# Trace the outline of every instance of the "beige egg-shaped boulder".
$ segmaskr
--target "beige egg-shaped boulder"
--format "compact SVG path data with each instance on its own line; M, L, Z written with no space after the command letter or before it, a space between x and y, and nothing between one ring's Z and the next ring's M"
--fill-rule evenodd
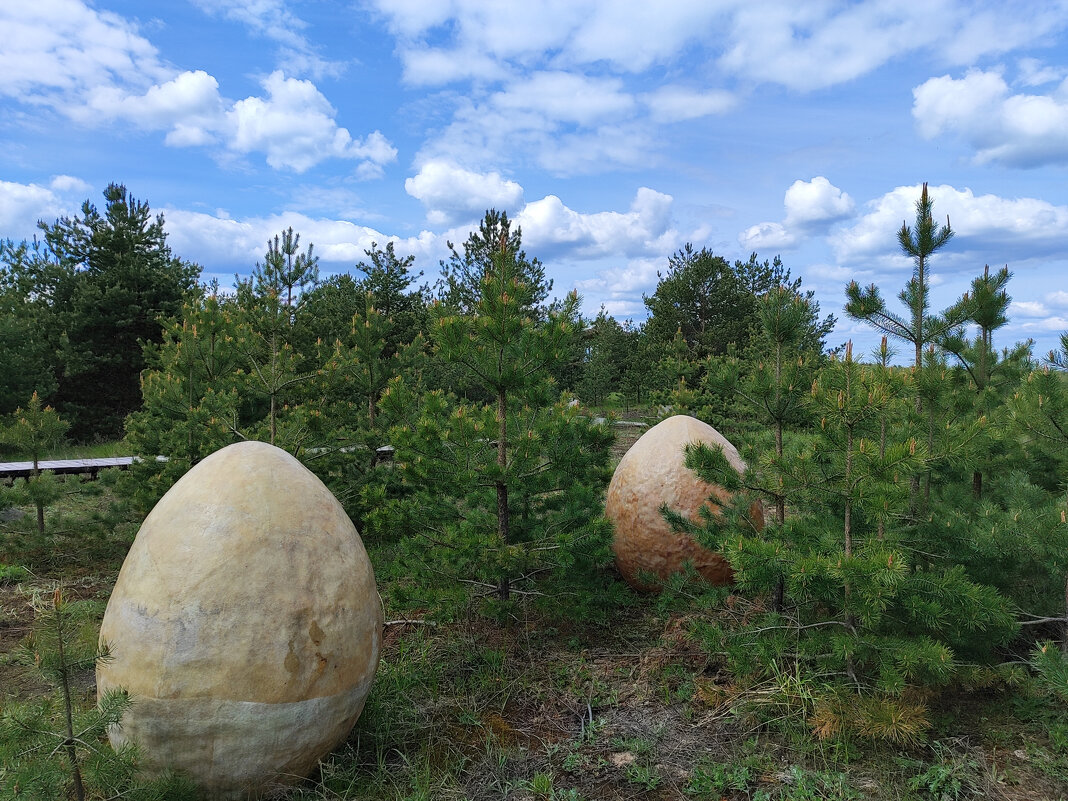
M699 574L714 585L729 584L733 579L731 568L724 557L703 547L687 534L674 532L659 510L663 504L693 521L700 521L699 511L704 504L714 513L720 508L710 497L725 503L730 494L721 487L704 482L685 466L685 446L692 441L720 446L732 466L741 473L746 468L736 448L711 426L690 416L676 415L657 424L640 437L622 458L613 475L607 492L606 514L615 526L613 549L620 572L631 586L644 591L657 590L655 581L642 580L649 575L663 580L683 569L686 562L691 562ZM754 504L748 516L758 530L763 528L763 515L759 504Z
M126 558L106 608L100 635L113 656L97 668L98 693L124 687L134 702L109 737L116 748L130 741L141 748L142 764L150 773L172 768L186 773L212 798L253 798L276 783L292 783L309 774L323 756L344 739L361 713L378 664L383 616L371 565L357 531L339 503L319 479L287 452L261 442L244 442L223 448L196 465L169 490L145 520Z

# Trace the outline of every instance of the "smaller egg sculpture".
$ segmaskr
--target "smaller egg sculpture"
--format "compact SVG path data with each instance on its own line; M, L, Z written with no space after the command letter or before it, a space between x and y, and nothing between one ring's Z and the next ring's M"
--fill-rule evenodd
M320 759L345 738L363 709L379 659L383 615L371 566L356 529L330 491L291 454L262 442L244 442L221 449L197 464L168 491L145 520L125 560L105 612L100 636L113 657L97 667L98 693L122 687L131 695L132 705L109 735L114 747L134 742L140 749L142 766L151 774L170 768L186 773L207 797L219 799L255 798L274 785L294 782L309 774Z
M619 571L631 586L642 591L657 590L658 583L683 570L689 561L701 576L716 586L733 582L732 570L725 557L700 545L688 534L673 531L659 510L663 505L696 522L700 521L699 510L706 504L714 515L721 508L710 498L725 502L731 497L724 488L704 482L685 466L685 448L688 443L699 442L712 446L719 445L731 466L740 473L747 469L736 448L713 427L690 416L676 415L661 422L642 435L622 458L613 475L607 492L606 514L615 526L613 549ZM753 503L748 518L757 530L763 529L763 515L759 503Z

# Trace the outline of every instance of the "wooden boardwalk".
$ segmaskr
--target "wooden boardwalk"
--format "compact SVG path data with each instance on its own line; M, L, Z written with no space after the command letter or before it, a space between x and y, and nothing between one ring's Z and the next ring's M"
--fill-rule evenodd
M57 475L87 474L94 478L101 469L126 469L136 461L139 461L139 457L130 456L97 458L58 460L41 460L38 467L43 471L49 471ZM0 481L10 481L17 478L25 478L31 476L33 471L33 461L20 461L18 462L0 462ZM375 462L392 462L394 447L387 445L375 449ZM648 428L646 423L626 421L614 421L613 426L621 427ZM609 421L605 418L597 417L592 422L603 425ZM328 450L323 448L308 449L310 454ZM343 452L351 452L358 449L349 447L337 449ZM157 455L156 460L166 461L167 457Z
M49 471L59 475L82 474L88 474L95 477L99 470L111 468L126 469L135 461L136 457L116 457L85 459L55 460L39 460L39 468L43 471ZM0 480L29 477L33 470L33 461L21 461L19 462L0 462Z

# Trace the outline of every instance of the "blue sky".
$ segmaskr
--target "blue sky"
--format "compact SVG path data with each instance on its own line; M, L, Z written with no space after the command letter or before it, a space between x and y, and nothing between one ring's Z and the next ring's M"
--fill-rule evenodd
M72 213L116 180L164 214L173 250L227 284L262 257L268 237L291 225L317 247L323 275L350 270L371 243L392 241L432 279L449 241L460 243L488 206L505 210L522 225L527 252L543 259L559 293L577 287L591 315L603 304L616 317L639 319L670 254L688 241L732 259L778 256L839 317L846 282L876 283L893 299L911 273L894 237L927 180L940 218L948 214L957 235L932 262L936 307L952 302L987 263L1013 270L1011 321L996 344L1034 337L1038 354L1049 351L1068 322L1068 2L825 2L566 0L535 2L432 0L286 2L282 0L174 0L153 4L120 0L0 2L0 237L28 238L38 221ZM867 351L878 339L868 328L841 318L834 343L850 338Z

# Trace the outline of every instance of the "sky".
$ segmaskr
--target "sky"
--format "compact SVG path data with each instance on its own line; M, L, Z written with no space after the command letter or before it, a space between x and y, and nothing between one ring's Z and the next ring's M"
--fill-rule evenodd
M558 295L577 288L591 317L602 307L620 320L645 318L644 296L652 293L672 254L688 242L733 260L779 257L839 322L829 344L852 339L858 352L871 351L880 337L842 312L846 283L877 284L893 306L913 267L895 240L902 223L912 223L922 183L928 182L937 220L948 218L956 235L930 262L935 310L955 301L987 264L1012 270L1010 321L994 338L997 347L1032 338L1037 356L1047 353L1068 326L1068 2L885 1L848 3L757 0L365 0L170 0L151 4L122 0L0 0L0 238L32 238L38 222L73 214L115 181L163 215L172 250L227 286L262 259L268 238L290 226L316 247L322 276L352 271L374 241L413 256L426 281L491 206L520 224L526 253L541 259Z

